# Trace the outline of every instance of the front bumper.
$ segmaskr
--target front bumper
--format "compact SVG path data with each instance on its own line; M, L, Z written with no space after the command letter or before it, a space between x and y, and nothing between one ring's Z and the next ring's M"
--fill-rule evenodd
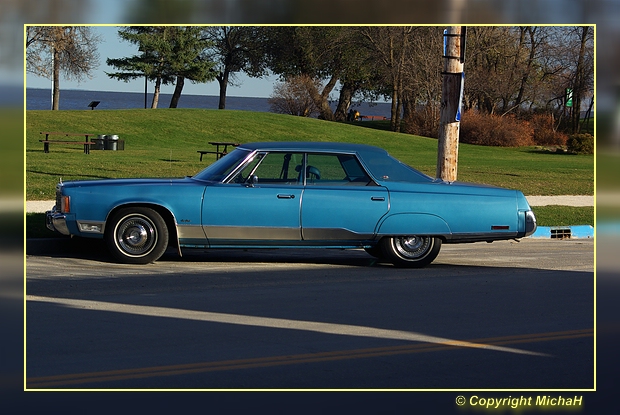
M66 214L58 212L54 209L46 212L46 227L52 231L58 232L64 235L71 235L67 226Z

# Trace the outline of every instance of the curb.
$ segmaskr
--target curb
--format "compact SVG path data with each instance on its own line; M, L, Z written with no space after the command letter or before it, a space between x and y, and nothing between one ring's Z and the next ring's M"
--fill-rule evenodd
M578 225L576 226L557 226L551 227L539 226L533 234L528 237L530 238L538 238L561 239L588 239L594 237L594 228L590 225Z

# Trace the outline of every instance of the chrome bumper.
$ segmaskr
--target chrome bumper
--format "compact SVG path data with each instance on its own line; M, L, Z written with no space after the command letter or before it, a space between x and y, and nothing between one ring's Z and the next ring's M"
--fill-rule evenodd
M525 222L525 235L526 237L533 234L536 230L537 227L536 218L533 211L531 210L530 210L525 213L526 224Z
M52 231L58 232L64 235L70 235L70 233L66 223L66 215L57 211L53 209L53 210L46 212L46 227Z

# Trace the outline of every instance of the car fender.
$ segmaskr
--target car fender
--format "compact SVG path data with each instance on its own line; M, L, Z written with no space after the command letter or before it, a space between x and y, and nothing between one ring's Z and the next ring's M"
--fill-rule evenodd
M451 231L449 226L444 219L436 215L424 213L400 213L387 216L379 225L377 235L450 235Z

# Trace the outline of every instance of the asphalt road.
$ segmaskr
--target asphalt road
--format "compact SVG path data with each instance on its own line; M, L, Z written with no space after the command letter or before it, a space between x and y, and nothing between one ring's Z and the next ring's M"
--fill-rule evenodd
M113 263L101 244L80 242L56 243L43 250L27 248L26 361L27 389L422 389L594 389L594 244L592 240L529 240L444 246L436 262L421 270L398 269L377 262L363 251L292 250L188 251L181 259L170 253L154 265L130 266Z

